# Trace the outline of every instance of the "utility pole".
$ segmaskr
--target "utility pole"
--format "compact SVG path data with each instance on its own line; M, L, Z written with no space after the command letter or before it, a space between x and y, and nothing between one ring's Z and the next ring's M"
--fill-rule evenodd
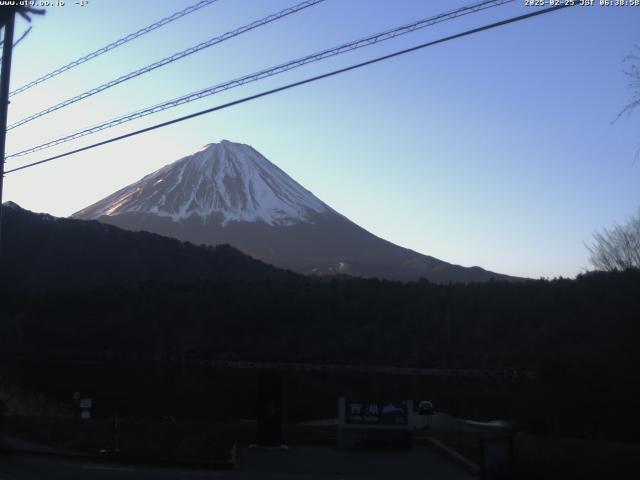
M6 16L4 24L3 48L3 52L0 76L0 254L1 256L2 234L2 200L4 177L5 152L9 98L10 74L12 57L15 15L15 10L6 11Z

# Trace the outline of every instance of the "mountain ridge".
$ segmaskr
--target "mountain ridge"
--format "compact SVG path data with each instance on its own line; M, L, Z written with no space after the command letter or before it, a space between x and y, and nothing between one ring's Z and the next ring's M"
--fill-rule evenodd
M180 284L203 282L245 282L286 281L305 278L300 275L282 270L250 257L230 245L200 246L148 232L133 232L99 222L55 217L48 214L30 212L11 202L4 203L0 279L0 287L8 289L84 289L107 285L133 285L146 282Z
M227 243L256 258L280 268L290 269L303 274L339 274L407 281L423 278L439 283L460 282L478 282L492 280L521 280L516 277L494 273L478 267L463 267L398 246L367 231L333 209L250 146L224 140L219 143L211 143L194 153L165 166L136 182L73 214L72 218L96 220L130 230L148 231L194 243L212 245Z

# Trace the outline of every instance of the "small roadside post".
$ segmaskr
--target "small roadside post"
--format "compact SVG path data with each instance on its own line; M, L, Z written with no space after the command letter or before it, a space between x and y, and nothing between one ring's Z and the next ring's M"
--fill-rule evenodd
M115 410L113 418L113 443L112 448L113 456L116 457L119 453L119 419L118 412Z

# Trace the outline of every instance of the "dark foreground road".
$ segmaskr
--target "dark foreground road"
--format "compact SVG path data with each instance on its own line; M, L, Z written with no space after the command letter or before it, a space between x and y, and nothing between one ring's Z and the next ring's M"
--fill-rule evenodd
M128 480L132 479L149 480L181 479L190 480L250 480L280 480L399 479L407 480L430 478L445 480L466 480L474 477L426 447L418 446L409 451L383 452L346 452L327 447L305 447L293 448L288 451L263 451L245 450L240 453L240 469L232 471L219 471L117 464L82 460L68 460L55 457L20 454L0 454L0 480Z

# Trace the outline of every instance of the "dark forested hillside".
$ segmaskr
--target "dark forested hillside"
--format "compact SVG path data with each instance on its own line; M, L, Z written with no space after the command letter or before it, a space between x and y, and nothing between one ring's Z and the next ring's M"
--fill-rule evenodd
M3 214L2 256L0 266L0 287L14 289L28 288L47 289L84 288L109 284L132 284L148 281L181 283L205 280L216 281L283 280L296 276L249 257L229 246L207 247L194 245L144 232L129 232L93 221L83 221L53 217L45 214L38 214L25 210L14 204L6 204Z
M442 286L423 282L405 284L372 280L336 279L321 282L303 279L289 282L207 283L180 286L156 284L51 293L13 293L2 299L5 314L0 340L43 348L53 344L59 347L119 350L133 349L150 354L184 354L243 359L302 360L473 368L590 368L616 364L616 369L624 369L638 357L636 346L640 335L640 271L613 273L591 273L574 280L532 281L520 284L496 283Z
M519 393L521 401L513 402L508 393L489 395L487 386L464 392L448 385L449 403L476 395L465 408L482 407L487 415L499 404L512 406L514 414L534 425L566 425L566 433L579 434L588 428L611 438L632 439L640 427L636 401L640 392L640 348L640 270L588 273L572 279L439 285L423 281L408 283L348 278L313 279L284 272L254 260L229 247L198 247L150 234L126 232L107 225L36 215L13 207L7 210L0 296L0 353L40 358L37 368L19 381L68 393L77 383L61 365L102 364L116 359L120 369L118 395L124 396L141 380L128 372L133 366L146 372L146 361L164 375L173 358L228 359L348 363L449 368L537 370L537 382ZM93 372L84 379L105 390L111 369L104 367L105 374ZM186 381L185 391L201 387Z
M406 284L387 281L348 279L310 279L276 269L244 255L230 247L199 247L146 233L129 232L95 222L62 219L30 213L14 206L6 210L2 262L2 315L0 343L27 347L72 349L80 345L85 349L128 350L156 355L183 354L243 359L296 360L373 363L456 368L510 368L563 370L610 368L620 373L640 359L636 349L640 335L640 272L586 273L575 280L531 281L515 284L498 282L442 286L423 281ZM64 291L62 287L82 287Z
M154 403L171 383L174 374L183 379L184 392L203 390L195 368L187 376L172 359L226 359L294 361L485 369L525 369L539 372L534 383L500 391L485 384L449 384L433 391L433 382L420 383L445 410L464 415L513 415L534 431L582 435L586 432L611 439L636 440L640 419L636 403L640 393L639 354L640 326L640 271L585 274L574 280L539 281L442 286L423 282L405 284L372 280L342 279L315 281L303 278L285 282L210 282L188 285L144 284L51 292L1 292L0 352L25 352L23 358L41 358L21 381L65 395L78 384L78 375L72 376L70 368L105 365L81 376L83 384L90 382L101 396L120 395L119 402L130 405L129 391L138 391L140 398L146 398L136 385L151 371L158 371L157 384L145 382ZM322 388L335 395L355 380L329 380L321 387L311 377L307 388ZM210 400L234 394L213 382L202 395ZM334 404L321 401L310 391L295 400L319 408ZM190 411L175 394L157 407ZM239 392L247 380L239 377L231 382ZM116 391L109 387L114 370L118 371ZM208 379L213 372L200 372Z

